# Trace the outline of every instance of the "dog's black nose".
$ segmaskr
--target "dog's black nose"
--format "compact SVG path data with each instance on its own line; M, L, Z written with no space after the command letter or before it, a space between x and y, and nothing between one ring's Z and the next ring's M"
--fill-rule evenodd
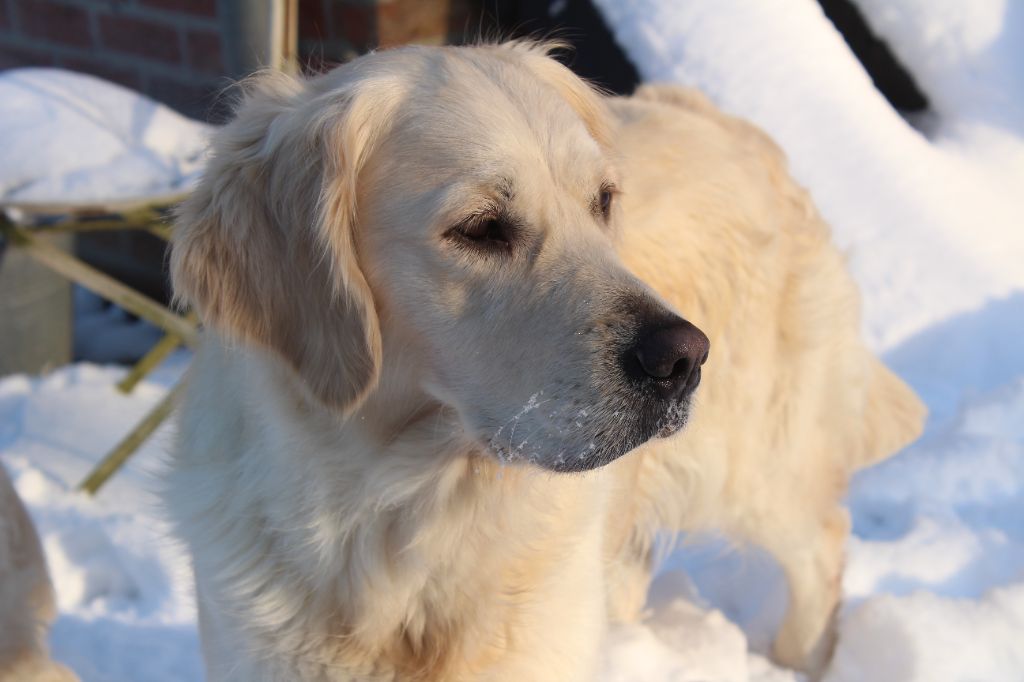
M657 390L665 399L677 399L694 390L700 382L701 367L707 360L710 342L703 332L687 321L678 317L674 324L642 332L634 351L640 367L646 376L653 380Z

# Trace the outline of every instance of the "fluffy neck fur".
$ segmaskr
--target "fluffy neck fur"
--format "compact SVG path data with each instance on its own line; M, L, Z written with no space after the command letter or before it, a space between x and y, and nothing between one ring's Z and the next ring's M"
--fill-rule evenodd
M215 602L231 639L266 662L266 679L302 675L304 679L460 679L517 665L504 659L509 638L537 640L535 646L564 649L564 627L599 630L605 619L601 584L580 586L581 560L600 562L600 526L606 485L602 473L568 476L500 465L462 439L451 414L422 396L389 394L386 376L378 393L345 422L307 401L290 376L263 356L209 342L192 369L192 381L202 381L216 369L217 390L193 390L184 405L185 416L168 492L184 537L192 544L200 601ZM580 623L545 623L550 608L579 614ZM222 414L215 421L201 418L214 409ZM564 609L565 591L572 592L572 608ZM567 672L559 679L571 679L582 671Z

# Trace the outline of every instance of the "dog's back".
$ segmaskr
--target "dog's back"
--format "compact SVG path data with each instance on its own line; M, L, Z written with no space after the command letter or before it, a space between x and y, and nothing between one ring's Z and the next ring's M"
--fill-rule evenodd
M840 504L851 471L892 454L919 435L925 410L913 392L870 353L861 340L858 291L809 196L789 176L781 150L757 127L719 112L701 93L668 86L645 86L632 98L610 102L619 123L618 141L623 159L625 231L621 252L625 263L670 303L708 333L713 345L692 426L679 436L642 447L637 483L648 506L638 512L655 523L690 531L713 529L764 546L781 561L791 585L790 615L776 644L776 656L791 665L817 670L827 658L849 519ZM631 551L649 552L650 538L633 538ZM635 597L620 605L627 612L638 607Z

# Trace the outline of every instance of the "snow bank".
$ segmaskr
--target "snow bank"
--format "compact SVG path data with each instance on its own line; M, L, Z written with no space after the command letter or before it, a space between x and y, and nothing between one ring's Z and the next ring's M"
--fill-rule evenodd
M1018 2L1006 1L964 2L960 0L902 0L896 3L883 0L854 0L875 33L886 42L928 95L931 105L942 121L942 134L961 125L970 125L1011 132L1003 138L1014 147L1006 156L1021 168L1020 138L1024 131L1024 75L1021 40L1024 35L1024 7Z
M704 610L686 599L676 599L660 605L652 611L643 624L619 626L614 629L609 638L601 679L605 682L709 682L794 682L794 673L777 669L761 656L747 653L746 640L741 630L716 610Z
M201 167L209 126L184 117L138 93L88 75L55 69L31 68L0 71L0 201L35 202L84 202L160 195L186 189Z
M901 455L859 475L850 493L856 536L851 540L844 584L847 605L841 621L841 636L829 682L877 681L934 682L945 680L1018 680L1024 670L1024 378L1023 374L1008 385L968 401L958 414Z
M828 682L934 682L942 680L1008 682L1020 680L1024 666L1024 583L995 591L982 600L944 599L926 592L920 592L906 598L880 597L866 604L844 620L841 644L836 653Z

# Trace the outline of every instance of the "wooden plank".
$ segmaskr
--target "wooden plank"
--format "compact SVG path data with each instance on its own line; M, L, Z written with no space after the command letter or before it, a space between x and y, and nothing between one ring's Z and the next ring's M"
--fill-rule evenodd
M173 334L165 334L132 368L129 372L116 386L122 393L129 394L137 384L168 356L181 344L181 339Z
M172 227L168 224L153 224L144 229L152 234L168 242L172 241Z
M70 209L68 214L50 214L46 213L30 214L21 213L17 219L7 218L18 227L31 228L32 232L64 233L68 232L77 233L102 231L161 228L169 229L169 205L149 206L129 211L90 209Z
M166 334L134 365L129 373L117 384L117 389L126 394L130 393L138 383L154 369L182 343L180 338L172 334ZM195 323L199 320L194 312L189 312L186 318L189 322Z
M85 287L106 299L180 338L185 345L194 346L197 340L197 326L153 300L55 247L33 237L26 230L7 224L0 227L10 238L13 246L23 249L35 259L68 279Z
M34 226L30 227L31 232L44 234L53 233L81 233L126 230L148 230L155 225L159 225L162 220L158 213L145 216L140 216L129 219L121 217L81 220L68 220Z
M165 398L152 409L123 440L116 445L110 452L90 473L78 487L91 495L95 495L103 484L135 453L142 444L166 419L172 412L182 392L183 383L179 383L169 391Z

